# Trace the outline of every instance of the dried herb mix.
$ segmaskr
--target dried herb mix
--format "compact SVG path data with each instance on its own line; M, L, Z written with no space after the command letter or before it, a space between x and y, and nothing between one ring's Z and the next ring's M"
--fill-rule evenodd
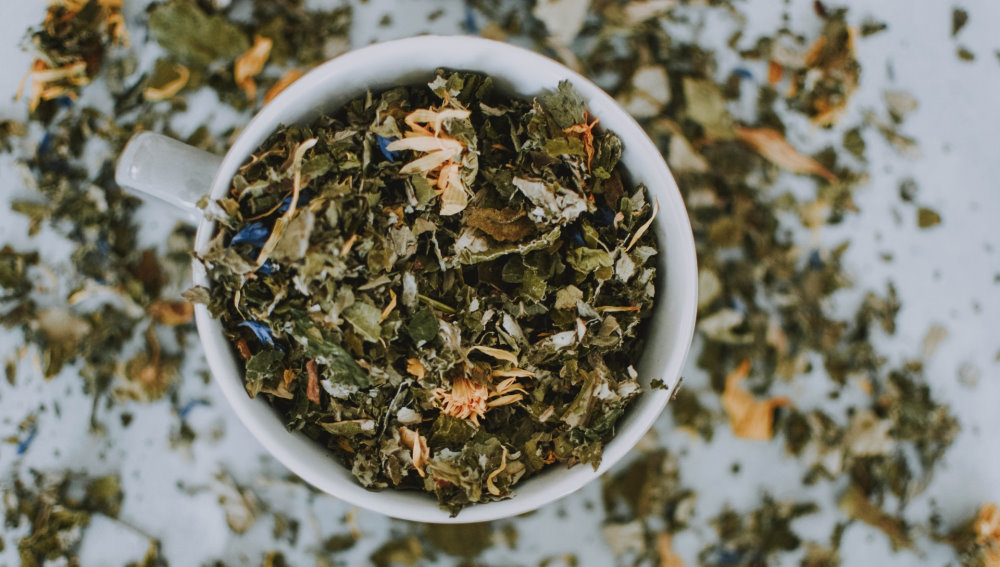
M499 93L490 77L475 73L439 71L430 83L365 95L306 127L290 126L275 132L236 173L230 193L220 201L220 230L202 257L213 283L211 291L193 291L221 320L245 367L245 386L251 398L262 394L284 417L286 424L337 452L364 487L421 489L435 494L442 506L456 513L466 504L510 497L514 485L552 464L596 466L619 418L641 390L634 364L642 353L642 328L654 302L656 241L650 227L657 206L643 187L632 188L620 163L622 142L614 133L599 130L580 96L566 82L530 101Z
M883 92L885 111L845 112L857 87L879 81L879 69L861 68L853 54L869 35L893 33L895 26L818 1L805 5L808 21L788 17L801 6L790 2L782 24L769 35L750 37L739 21L743 7L723 3L538 1L488 4L469 0L461 24L467 32L530 44L596 80L641 122L667 159L689 204L701 263L700 364L712 381L693 371L670 406L674 425L707 439L726 437L725 429L774 436L800 466L804 485L823 484L836 496L816 499L826 517L837 522L829 536L805 542L793 518L813 511L808 502L763 499L739 512L721 511L681 482L692 478L690 454L666 451L677 439L646 440L633 460L605 480L602 521L606 543L620 564L727 564L795 562L815 567L841 565L841 538L854 523L870 524L892 546L923 554L932 541L954 546L961 565L996 565L1000 558L1000 514L995 503L970 508L941 499L943 510L925 521L917 504L958 430L955 416L933 396L917 360L888 368L877 335L892 332L900 305L893 288L863 297L855 314L837 316L828 309L833 294L853 286L841 246L828 249L814 237L858 211L853 195L880 136L903 156L920 155L916 141L902 132L917 100L896 89ZM25 346L4 360L10 390L35 387L35 373L70 386L82 381L94 399L94 430L117 411L123 424L171 404L179 417L169 434L173 451L190 446L199 427L183 416L206 400L182 400L192 379L173 367L194 344L189 305L177 299L185 281L192 230L175 230L165 256L137 246L137 201L122 194L110 177L110 153L99 168L84 162L84 149L105 144L115 152L136 129L174 133L172 119L185 113L187 97L204 85L218 93L220 103L244 110L258 107L313 65L346 49L351 10L308 7L300 0L171 0L153 3L145 14L129 13L127 36L117 0L58 0L23 43L35 55L22 89L30 123L0 119L0 149L22 165L32 181L10 206L29 219L29 235L57 232L74 248L63 288L36 286L60 267L48 254L48 240L0 247L0 322L19 331ZM226 518L235 532L273 516L275 540L240 539L240 562L283 565L314 554L317 565L354 564L371 549L370 564L418 564L442 552L481 565L480 551L489 546L515 548L518 533L545 517L432 532L396 522L388 533L359 531L352 512L314 547L307 532L312 517L283 509L287 496L262 493L258 469L253 487L218 479ZM117 485L79 474L26 474L53 424L42 400L26 417L9 422L7 462L15 472L3 485L7 530L0 543L23 562L77 562L81 534L92 539L88 517L113 517L118 508L80 499L83 484ZM900 223L941 231L952 221L930 207L933 189L902 180ZM695 27L700 14L734 16L739 29L717 53L675 31ZM774 401L814 371L829 376L829 395L853 403L786 406ZM806 154L798 144L807 118L842 137L844 147ZM186 139L219 154L230 132L206 123ZM814 176L816 194L781 195L788 178L779 169ZM559 554L548 548L536 565L590 564L587 554ZM942 33L962 34L970 14L956 6ZM113 116L77 102L97 100L106 86L114 102ZM153 536L141 565L167 565ZM141 64L131 55L148 41L165 49ZM714 465L745 477L753 464L726 461ZM208 47L194 30L208 22L218 34ZM788 235L797 218L812 234L810 240ZM148 489L129 488L126 500L141 503ZM956 44L950 50L970 59L973 51ZM713 517L717 539L702 519ZM369 155L381 159L377 137ZM300 483L294 493L317 496ZM248 333L246 349L259 347ZM121 446L112 427L111 446ZM415 157L403 150L402 165Z

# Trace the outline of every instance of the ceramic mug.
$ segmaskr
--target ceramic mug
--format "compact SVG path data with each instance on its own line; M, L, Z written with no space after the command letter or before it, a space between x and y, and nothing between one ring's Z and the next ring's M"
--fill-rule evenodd
M287 431L281 417L263 398L251 399L244 388L241 366L219 323L203 305L196 306L195 316L200 338L214 378L244 425L274 457L306 482L350 504L406 520L443 523L482 522L526 513L575 491L604 472L626 454L650 428L673 394L693 335L697 301L697 268L692 232L680 192L659 151L636 122L612 98L587 79L556 62L531 51L500 42L465 36L422 36L371 45L342 55L310 71L267 104L245 127L223 158L157 134L140 133L131 140L119 158L115 180L125 189L163 201L187 212L192 222L198 222L195 250L205 250L217 227L205 217L195 204L207 193L214 201L227 193L236 170L261 143L282 124L308 123L321 113L333 111L367 91L428 82L438 67L488 73L503 90L528 98L555 87L562 80L569 80L586 101L591 114L623 140L622 162L635 183L644 183L661 208L652 226L659 243L655 307L647 328L645 351L636 368L645 389L619 423L614 437L606 444L601 465L596 472L589 464L568 468L556 465L518 485L510 499L467 506L455 518L439 507L434 496L414 491L365 490L330 451L301 434ZM194 285L212 286L202 265L195 260L193 274ZM661 379L667 388L650 389L651 379Z

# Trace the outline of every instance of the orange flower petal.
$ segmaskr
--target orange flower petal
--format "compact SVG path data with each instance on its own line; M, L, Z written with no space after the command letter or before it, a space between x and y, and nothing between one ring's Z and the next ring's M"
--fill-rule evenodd
M261 72L270 54L273 43L271 39L259 36L255 36L253 45L236 59L234 67L234 78L236 83L245 93L248 100L256 99L257 89L256 84L253 78Z
M750 368L750 361L746 360L726 378L726 384L724 392L721 397L723 407L729 416L731 428L736 436L756 440L770 440L773 436L773 430L774 408L791 405L791 401L784 397L780 397L762 401L756 399L752 394L741 387L740 383L748 377Z
M285 89L304 75L304 71L297 69L292 69L287 72L269 89L265 95L264 104L268 103Z

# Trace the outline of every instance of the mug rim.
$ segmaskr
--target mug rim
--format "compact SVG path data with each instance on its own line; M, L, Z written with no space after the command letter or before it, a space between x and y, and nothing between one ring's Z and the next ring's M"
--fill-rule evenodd
M632 449L660 415L680 384L680 373L693 339L697 304L697 266L693 236L682 196L663 156L636 121L613 98L582 75L545 56L511 44L472 36L425 35L372 44L346 53L317 66L288 87L253 116L230 146L213 180L209 199L216 200L229 188L233 172L261 142L250 143L268 123L282 124L278 119L312 90L349 68L404 54L410 59L421 52L448 48L524 60L533 67L526 73L568 80L586 98L591 109L598 103L604 110L592 113L603 121L608 113L617 113L629 132L614 131L623 141L627 152L638 152L665 187L655 195L661 203L659 226L669 214L671 240L682 240L672 247L662 242L663 234L659 234L661 255L670 247L671 259L658 263L658 292L662 289L665 276L659 271L668 266L679 285L668 298L657 297L656 303L669 303L670 312L659 318L677 326L671 344L662 346L668 352L659 377L667 386L661 390L647 387L618 424L620 429L607 441L600 466L550 467L520 484L509 499L467 505L456 517L441 509L433 496L420 491L402 491L389 487L378 492L362 487L333 453L299 432L288 432L277 412L264 399L251 399L246 393L241 370L232 373L235 358L218 320L211 317L206 306L196 304L195 315L198 331L213 378L242 423L272 456L310 485L348 503L400 519L439 523L463 523L487 521L523 514L568 495L600 476ZM199 221L195 242L195 252L202 251L215 232L216 221L204 217ZM193 263L194 285L211 286L206 269L197 258ZM347 473L347 481L323 473L331 462ZM437 65L441 67L480 72L471 58L469 66ZM324 453L325 460L292 437L301 439ZM651 350L661 348L647 341L641 359L647 359ZM537 490L525 490L543 482L547 485ZM275 130L273 126L266 128L265 138ZM653 193L652 184L646 181L647 191ZM622 157L627 170L634 171Z

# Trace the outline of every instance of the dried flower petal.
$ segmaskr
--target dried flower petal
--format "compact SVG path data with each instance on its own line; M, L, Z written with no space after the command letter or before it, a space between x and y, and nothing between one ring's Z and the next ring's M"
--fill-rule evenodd
M268 103L293 83L303 76L305 72L299 69L291 69L284 74L267 92L264 99L264 104Z
M680 556L672 550L671 544L672 542L672 536L668 533L662 533L657 536L656 545L657 552L660 560L659 567L684 567L684 563Z
M812 174L818 175L830 182L834 182L838 180L836 176L813 159L798 152L778 131L768 128L751 129L749 128L737 127L736 131L738 138L753 148L765 158L781 168L795 173Z
M518 363L518 354L496 348L476 345L469 350L475 350L483 353L496 359L510 362L516 366Z
M498 468L489 474L486 481L486 486L489 493L495 496L499 496L501 494L499 489L495 486L495 478L507 468L507 461L508 451L506 446L502 446L501 463Z
M729 416L731 428L736 436L756 440L767 440L773 438L773 430L774 408L790 405L791 401L783 396L763 401L757 400L752 394L741 387L740 383L749 376L750 362L746 360L726 378L725 390L721 397L723 407Z
M425 467L429 462L430 451L425 437L406 427L399 427L400 440L411 450L411 459L414 467L421 477L426 477Z
M438 186L441 191L441 206L440 215L445 216L456 214L465 209L468 204L468 192L459 174L459 165L456 163L449 163L442 168L438 181Z
M244 92L248 100L255 100L257 95L257 87L254 79L263 69L270 54L273 43L271 39L255 35L253 45L245 52L236 59L234 66L234 79L236 83Z

